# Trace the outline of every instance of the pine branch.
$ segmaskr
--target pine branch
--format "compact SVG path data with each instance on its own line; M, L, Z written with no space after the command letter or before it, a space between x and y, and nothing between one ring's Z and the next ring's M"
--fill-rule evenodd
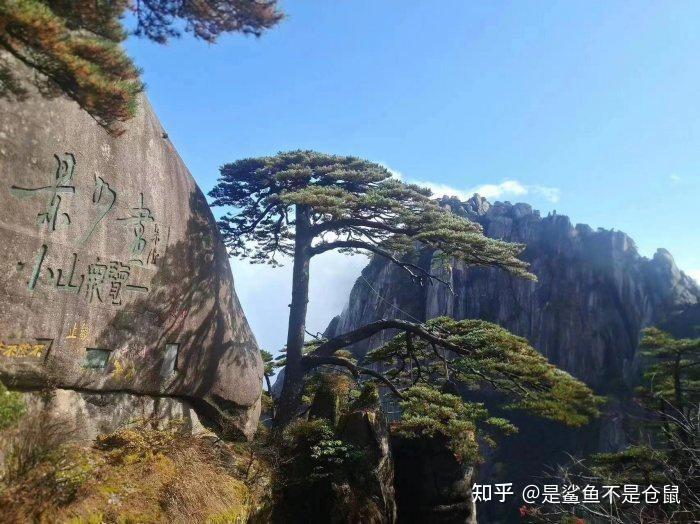
M455 294L451 283L431 273L420 266L400 260L389 252L377 246L358 240L348 240L342 241L326 242L319 244L312 249L312 257L328 251L338 249L357 249L366 250L387 259L400 268L406 271L414 282L417 282L424 286L425 282L434 281L439 282L447 287L453 295Z
M347 359L341 357L329 356L316 356L312 354L302 357L302 363L307 371L322 365L328 365L341 366L347 369L356 377L362 374L370 376L378 380L388 387L398 398L403 399L404 395L399 390L393 382L389 380L386 376L369 368L358 366Z

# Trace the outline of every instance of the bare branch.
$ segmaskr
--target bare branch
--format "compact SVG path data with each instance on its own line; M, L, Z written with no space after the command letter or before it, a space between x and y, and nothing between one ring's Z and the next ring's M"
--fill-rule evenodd
M452 285L447 281L431 273L418 265L402 261L389 252L375 245L359 240L347 240L343 241L325 242L312 248L311 257L330 250L347 248L354 249L363 249L385 258L404 270L411 276L412 280L419 282L422 286L425 281L436 281L446 286L454 296L455 294Z
M368 375L373 377L380 381L385 385L399 398L403 400L404 396L392 382L382 374L371 369L355 365L350 361L344 358L332 356L321 356L307 355L302 358L302 364L306 370L312 369L321 365L333 365L345 367L356 377L361 374Z

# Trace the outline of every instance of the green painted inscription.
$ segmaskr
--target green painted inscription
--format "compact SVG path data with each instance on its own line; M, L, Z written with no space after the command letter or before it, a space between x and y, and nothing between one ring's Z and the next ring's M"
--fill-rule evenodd
M149 288L134 281L133 266L157 265L160 258L160 229L151 210L145 204L144 194L140 193L137 205L131 208L130 216L115 219L130 224L134 236L129 246L128 265L117 260L102 263L99 258L86 266L81 263L78 253L71 253L68 263L59 268L47 265L49 246L43 243L36 252L30 276L27 282L28 291L32 292L41 284L52 287L57 291L84 296L88 303L108 303L114 306L122 305L123 292L136 293L148 293ZM61 224L71 225L69 214L61 211L62 195L77 193L73 183L76 165L75 155L66 152L63 156L54 155L56 170L51 185L32 188L12 186L10 191L16 198L25 199L40 195L47 195L45 209L37 215L37 225L44 225L52 232ZM102 177L95 175L91 203L98 208L96 217L88 229L76 243L81 246L86 244L106 217L116 207L117 193ZM25 261L19 261L16 267L20 274L26 269Z
M44 210L37 215L37 224L40 226L44 224L52 231L56 231L56 226L61 223L70 224L71 221L69 215L60 211L60 206L62 198L61 194L75 194L75 187L72 185L75 167L75 158L73 154L69 153L65 153L62 158L57 155L54 155L57 165L54 178L51 185L34 188L24 188L16 186L11 186L11 193L18 198L23 199L38 195L49 195Z

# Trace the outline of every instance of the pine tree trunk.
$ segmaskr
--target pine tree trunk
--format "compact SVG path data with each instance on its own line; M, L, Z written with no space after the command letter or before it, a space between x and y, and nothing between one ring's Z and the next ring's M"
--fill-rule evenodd
M679 420L683 421L686 420L686 414L681 373L681 366L682 354L678 352L674 362L673 375L675 399ZM676 423L676 431L680 440L684 446L692 446L692 440L687 427L682 423Z
M301 366L302 351L305 339L305 326L307 311L309 287L309 272L311 243L312 239L309 234L310 220L308 206L301 206L297 205L296 210L295 255L294 253L292 299L290 306L286 355L286 361L283 387L276 411L274 425L278 428L283 428L293 420L298 412L303 385L303 370Z

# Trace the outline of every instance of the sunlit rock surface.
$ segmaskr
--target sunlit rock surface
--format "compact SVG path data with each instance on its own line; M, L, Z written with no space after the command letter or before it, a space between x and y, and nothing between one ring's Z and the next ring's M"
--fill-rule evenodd
M170 398L194 406L200 414L218 427L251 436L259 416L262 369L258 348L236 296L227 254L206 201L145 98L141 99L137 114L120 137L111 136L66 96L43 97L31 88L27 99L19 101L0 98L0 244L0 379L12 388L30 390L52 387L89 393L109 392ZM20 75L33 75L15 64Z
M700 304L700 289L694 281L677 268L670 253L662 248L650 259L640 256L632 239L623 232L591 228L580 224L573 226L568 217L554 214L543 217L527 204L491 203L477 196L466 202L445 198L442 202L456 213L481 224L487 236L527 245L523 258L531 263L531 270L538 278L537 283L517 278L502 270L467 267L462 262L454 262L448 267L433 267L434 271L450 282L455 292L440 284L423 287L413 284L402 270L377 258L367 266L352 290L348 306L328 327L326 335L335 336L381 318L400 318L425 320L444 314L458 319L479 318L494 322L527 339L552 362L592 385L600 392L615 392L634 382L640 329L652 325L662 325L673 319L682 319L684 312ZM355 353L361 355L393 336L385 332L352 347ZM431 253L425 253L421 262L427 268L431 263Z

